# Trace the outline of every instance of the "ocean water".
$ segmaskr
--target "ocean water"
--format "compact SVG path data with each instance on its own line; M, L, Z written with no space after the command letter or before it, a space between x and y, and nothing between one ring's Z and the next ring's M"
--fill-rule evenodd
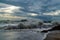
M49 27L45 26L44 28L44 26L40 29L41 28L31 29L26 29L14 30L0 30L0 40L44 40L46 37L48 33L44 33L40 31L44 30L47 30L53 28L51 27L47 26ZM9 25L18 25L16 24L0 24L0 28L1 27Z
M13 23L8 24L4 24L6 23L2 24L0 22L0 27L9 26L7 25L16 26L18 25L18 23L12 24Z
M36 32L39 30L35 29L31 30L33 29L30 29L26 30L28 29L23 29L25 30L17 31L9 31L7 30L3 31L5 30L0 30L0 40L44 40L45 36L46 38L47 33L42 33L39 31L40 32ZM36 31L35 32L35 30L36 30Z

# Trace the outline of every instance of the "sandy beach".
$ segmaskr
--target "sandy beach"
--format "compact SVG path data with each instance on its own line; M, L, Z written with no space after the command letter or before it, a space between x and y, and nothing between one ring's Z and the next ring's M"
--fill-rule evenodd
M49 33L48 32L47 38L46 36L45 40L60 40L60 31L53 31Z

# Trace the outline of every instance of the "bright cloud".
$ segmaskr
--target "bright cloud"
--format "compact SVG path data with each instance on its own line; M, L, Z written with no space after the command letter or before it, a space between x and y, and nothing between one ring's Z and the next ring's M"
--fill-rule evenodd
M34 13L28 13L29 16L38 16L38 14Z
M1 4L3 5L0 5L1 9L0 7L0 12L3 12L4 14L1 13L0 16L0 18L4 19L2 18L11 19L18 19L25 18L27 17L15 16L11 15L16 12L21 12L21 10L19 10L23 7L18 6L20 7L16 6L10 5L2 3L0 3ZM2 7L1 8L1 6L2 6Z
M56 16L60 15L60 10L58 10L53 12L47 13L43 13L43 15L49 15Z
M0 12L10 13L14 13L14 10L17 10L21 7L11 6L10 7L2 8L1 7Z
M0 17L10 19L19 19L17 18L21 19L19 18L24 18L26 17L16 16L12 16L9 14L0 14Z

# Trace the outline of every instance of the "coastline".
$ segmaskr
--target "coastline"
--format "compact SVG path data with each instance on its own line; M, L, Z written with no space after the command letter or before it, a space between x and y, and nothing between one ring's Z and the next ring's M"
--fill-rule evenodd
M60 40L60 30L55 30L57 31L53 31L49 32L44 40Z

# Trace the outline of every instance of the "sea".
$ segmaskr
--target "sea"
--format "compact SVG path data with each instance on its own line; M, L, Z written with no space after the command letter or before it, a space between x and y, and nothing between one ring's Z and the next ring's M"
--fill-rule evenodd
M26 29L14 30L0 30L0 40L44 40L49 32L45 33L40 31L51 29L53 27L43 27L40 29L41 28L31 29ZM8 25L18 25L16 24L0 24L1 27Z

